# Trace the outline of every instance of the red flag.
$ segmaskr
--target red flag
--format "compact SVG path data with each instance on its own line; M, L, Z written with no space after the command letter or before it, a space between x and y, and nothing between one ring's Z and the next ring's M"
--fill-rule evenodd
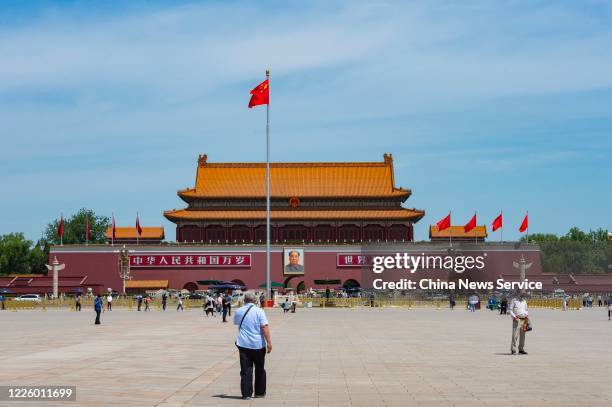
M86 228L85 232L86 236L86 241L87 243L90 237L90 226L88 216L86 219Z
M439 231L442 231L448 228L450 228L451 224L451 217L450 212L446 217L441 220L436 224L438 228Z
M64 232L64 222L63 215L62 213L61 218L58 227L58 236L61 240L62 239Z
M112 239L115 240L116 236L116 225L114 215L113 213L112 220Z
M137 216L136 221L136 229L138 236L141 236L142 234L142 229L140 225L139 218L138 214Z
M525 232L528 228L528 213L527 213L524 218L520 226L519 231L520 233Z
M269 80L267 79L261 83L254 88L250 91L251 97L248 107L251 108L258 105L265 105L269 104Z
M495 231L503 226L503 214L501 214L497 216L492 223L492 231Z
M470 220L464 227L464 232L467 233L474 229L476 226L477 221L476 218L476 214L474 214L472 218Z

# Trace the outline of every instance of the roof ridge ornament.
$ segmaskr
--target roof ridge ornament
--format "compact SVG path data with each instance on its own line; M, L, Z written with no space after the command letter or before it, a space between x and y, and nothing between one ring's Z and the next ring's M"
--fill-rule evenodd
M201 166L205 166L207 163L207 154L200 154L198 157L198 165Z

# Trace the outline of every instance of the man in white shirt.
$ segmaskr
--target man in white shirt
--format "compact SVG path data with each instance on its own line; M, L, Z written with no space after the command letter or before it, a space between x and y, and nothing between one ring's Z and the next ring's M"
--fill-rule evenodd
M255 368L255 398L264 397L266 393L266 373L264 368L266 352L270 354L272 347L268 322L264 310L256 306L257 298L253 293L246 293L244 297L245 305L237 310L234 315L234 324L239 326L236 341L236 345L239 350L241 370L241 388L242 398L248 400L253 393L253 364Z
M508 308L508 311L513 320L512 330L511 353L513 355L517 353L517 341L519 342L518 347L518 354L525 355L528 353L524 350L525 338L525 331L523 327L528 317L527 301L526 301L524 293L520 292L515 298L513 298Z

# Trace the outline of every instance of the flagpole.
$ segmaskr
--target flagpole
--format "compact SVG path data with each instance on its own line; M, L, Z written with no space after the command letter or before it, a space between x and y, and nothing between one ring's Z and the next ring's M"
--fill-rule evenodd
M137 247L139 244L139 214L137 211L137 218L136 231L136 235Z
M450 223L449 228L449 246L453 247L452 246L452 219L451 210L449 210L449 219Z
M271 300L271 289L270 266L270 192L270 137L269 133L270 125L270 102L269 99L266 108L266 181L266 289L267 299ZM266 69L266 80L268 80L268 93L269 91L269 79L270 73L269 69Z
M502 224L500 228L501 229L500 238L500 243L503 243L503 210L500 211L500 212L502 219Z
M477 234L476 232L474 233L475 237L475 242L477 245L478 241L477 238ZM475 214L474 215L476 221L477 219L477 210L475 210ZM477 221L476 224L474 228L474 231L477 226Z
M111 238L111 246L114 246L114 241L115 227L115 223L114 212L112 212L112 221Z
M526 213L527 221L527 229L526 227L527 236L526 234L527 240L527 245L529 242L529 224L528 209L527 211L527 215Z
M61 214L61 218L60 222L62 227L62 233L60 235L60 246L63 246L63 231L64 233L63 226L63 211Z
M89 220L87 214L86 216L86 246L88 246L89 234Z

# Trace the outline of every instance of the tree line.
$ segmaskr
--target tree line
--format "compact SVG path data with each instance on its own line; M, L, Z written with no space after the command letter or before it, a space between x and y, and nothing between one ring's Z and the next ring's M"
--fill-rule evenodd
M60 220L56 219L47 225L43 233L43 237L36 242L26 239L23 233L12 233L0 235L0 275L15 274L30 274L47 273L45 265L48 260L49 251L51 246L61 244L58 232ZM98 244L106 242L105 233L110 224L109 217L96 215L92 209L82 208L76 213L64 220L63 244L86 244L86 225L89 221L89 243Z

